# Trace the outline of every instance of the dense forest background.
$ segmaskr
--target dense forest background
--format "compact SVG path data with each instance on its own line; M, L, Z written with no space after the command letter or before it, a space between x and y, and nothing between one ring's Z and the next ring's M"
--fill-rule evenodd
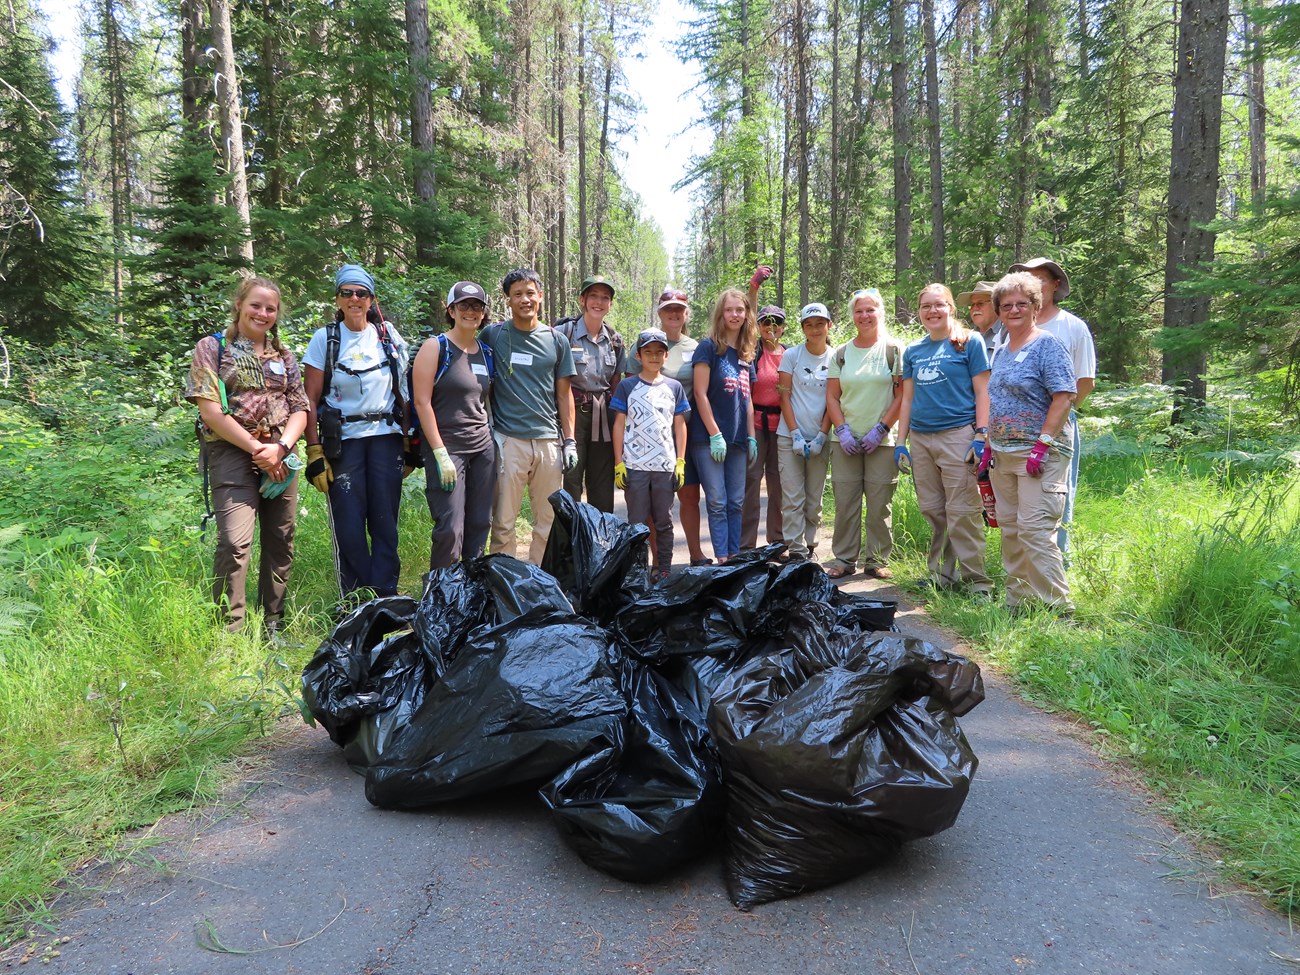
M773 299L791 305L822 299L838 312L851 289L873 284L890 294L903 321L920 284L939 279L959 290L1031 255L1052 255L1072 274L1071 307L1094 324L1103 375L1121 383L1162 378L1201 396L1208 362L1249 370L1280 369L1289 402L1297 332L1297 82L1295 5L1244 7L1235 0L959 0L689 0L686 21L665 25L649 0L335 0L84 0L81 11L85 47L72 106L60 104L52 75L48 28L30 0L4 0L0 43L0 336L154 360L180 354L221 319L233 276L250 268L280 279L294 315L317 321L330 297L329 271L345 258L377 268L388 314L413 333L439 321L439 296L459 277L492 283L510 266L534 265L543 273L551 317L572 311L577 281L598 271L620 283L615 319L627 332L647 322L652 295L671 281L689 289L700 315L719 288L745 280L757 261L776 266ZM652 44L668 43L700 78L679 120L708 130L707 150L683 160L674 145L630 148L641 101L624 70ZM623 176L628 151L662 153L665 167L684 165L690 212L651 214ZM683 234L670 262L661 227Z

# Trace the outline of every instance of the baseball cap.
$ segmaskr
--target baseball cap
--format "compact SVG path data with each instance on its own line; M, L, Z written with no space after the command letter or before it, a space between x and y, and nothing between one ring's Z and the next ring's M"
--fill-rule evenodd
M682 291L674 289L667 289L660 294L658 302L657 310L662 310L666 308L675 306L689 308L689 302L686 294Z
M958 307L969 307L972 300L976 295L985 295L991 299L996 282L983 281L979 281L971 291L963 292L957 295L955 300Z
M760 322L767 318L772 318L776 319L783 324L786 322L786 315L784 311L781 307L774 305L765 305L760 308L757 317Z
M1062 300L1070 295L1070 287L1068 277L1059 264L1047 258L1037 257L1024 262L1014 263L1009 269L1008 273L1023 271L1031 271L1041 268L1047 269L1056 279L1058 283L1055 292L1055 300Z
M612 297L616 292L614 286L608 278L602 275L594 274L583 280L580 289L580 296L583 295L594 286L601 285L609 288Z
M820 317L831 321L831 316L826 306L821 303L811 303L804 306L800 313L800 323L814 317Z
M665 332L660 329L652 328L641 331L638 336L635 347L635 351L639 352L645 345L657 343L662 344L666 350L669 346L669 341Z
M446 301L448 307L464 300L476 300L486 305L488 304L484 289L476 283L468 281L458 281L449 290Z

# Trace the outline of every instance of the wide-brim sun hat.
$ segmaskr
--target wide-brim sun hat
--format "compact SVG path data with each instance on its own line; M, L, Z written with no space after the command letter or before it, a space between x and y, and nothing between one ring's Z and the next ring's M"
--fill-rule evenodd
M973 290L958 294L955 299L956 304L960 307L968 307L975 296L980 295L987 295L990 299L997 282L979 281L976 285Z
M1009 268L1008 273L1024 271L1031 271L1042 268L1048 270L1056 279L1058 283L1055 292L1055 300L1059 301L1068 297L1070 293L1070 287L1068 276L1058 263L1047 258L1037 257L1024 262L1015 263Z

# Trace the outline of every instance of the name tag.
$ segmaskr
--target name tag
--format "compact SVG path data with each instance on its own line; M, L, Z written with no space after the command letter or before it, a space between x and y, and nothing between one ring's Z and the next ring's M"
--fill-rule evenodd
M471 363L471 368L474 375L479 376L488 376L489 374L487 368L484 364L476 363Z
M278 376L284 375L286 370L284 364L279 360L270 360L267 364L271 373Z
M511 366L517 365L528 366L533 364L533 355L529 353L513 352L511 356Z
M1029 349L1025 349L1016 355L1014 361L1019 363L1024 361L1027 357Z

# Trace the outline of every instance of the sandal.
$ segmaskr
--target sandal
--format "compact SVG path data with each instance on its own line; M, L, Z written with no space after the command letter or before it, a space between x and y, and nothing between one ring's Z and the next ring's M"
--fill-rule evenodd
M705 557L704 558L692 560L689 563L691 567L698 567L711 565L715 564L712 558Z
M885 566L872 566L865 570L866 574L871 577L882 580L887 580L893 578L894 574L892 570Z
M833 580L839 580L854 575L857 569L851 567L837 566L826 570L826 575Z

